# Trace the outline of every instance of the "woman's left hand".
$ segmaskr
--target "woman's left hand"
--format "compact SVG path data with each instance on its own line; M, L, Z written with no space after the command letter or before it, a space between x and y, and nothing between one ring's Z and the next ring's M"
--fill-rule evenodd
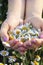
M34 27L37 29L40 29L41 31L40 35L39 33L40 39L39 38L35 38L34 40L34 38L25 42L24 45L25 43L25 47L26 45L28 49L32 48L36 48L40 46L41 44L42 46L43 38L43 31L42 33L43 29L43 19L35 16L34 17L28 18L25 20L24 19L24 24L28 22L29 23L30 22L33 26Z

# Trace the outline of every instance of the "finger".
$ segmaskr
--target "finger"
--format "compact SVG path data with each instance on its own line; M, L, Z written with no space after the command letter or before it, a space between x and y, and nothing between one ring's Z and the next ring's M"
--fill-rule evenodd
M38 37L42 39L43 39L43 31L41 32L40 32Z
M22 42L17 41L19 42L15 43L17 44L12 47L13 49L17 49L23 45L21 44Z
M7 33L7 32L9 28L8 24L6 23L8 22L4 22L1 27L1 31L0 29L1 32L0 33L3 40L7 41L9 38L8 34Z
M42 44L43 46L42 42L43 44L43 39L32 39L31 42L34 47L36 47L36 48L41 46Z
M22 55L26 54L25 53L25 50L23 51L17 51Z
M32 49L32 46L31 41L27 40L29 41L24 42L24 44L26 47L26 49Z
M9 37L7 33L1 33L1 37L2 41L8 41L9 39Z
M12 40L11 40L8 42L12 48L14 46L18 43L18 40L14 39Z
M18 51L22 56L24 54L27 49L23 48L25 47L21 47L15 50Z

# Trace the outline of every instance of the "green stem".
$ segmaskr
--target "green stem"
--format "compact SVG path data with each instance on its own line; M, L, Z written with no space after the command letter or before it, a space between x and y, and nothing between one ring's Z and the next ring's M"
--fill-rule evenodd
M3 61L4 65L5 65L6 61L5 56L3 56Z
M14 62L12 62L12 65L14 65Z
M26 65L26 53L23 55L22 56L23 60L22 58L23 62L23 65Z

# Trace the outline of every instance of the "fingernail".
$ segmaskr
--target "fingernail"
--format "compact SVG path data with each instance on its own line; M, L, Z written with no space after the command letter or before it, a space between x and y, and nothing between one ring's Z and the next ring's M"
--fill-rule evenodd
M17 43L18 41L19 40L14 40L14 43Z
M31 43L35 43L36 41L37 40L32 40Z
M39 38L43 38L43 35L40 35Z
M8 41L9 40L5 37L4 36L4 41Z

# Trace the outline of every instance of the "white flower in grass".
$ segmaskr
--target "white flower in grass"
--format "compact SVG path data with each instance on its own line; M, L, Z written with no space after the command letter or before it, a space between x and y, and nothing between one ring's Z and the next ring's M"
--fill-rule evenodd
M0 8L2 6L1 2L0 4Z
M31 61L31 65L39 65L39 62L35 61Z
M38 61L40 61L41 57L38 55L37 54L35 60Z
M15 51L12 51L12 54L15 54Z
M31 61L31 65L34 65L34 63L35 62Z
M8 56L9 54L9 52L8 51L2 50L1 52L0 50L0 55L4 56Z
M14 56L9 56L8 59L9 59L9 63L15 62L16 61L16 57Z

